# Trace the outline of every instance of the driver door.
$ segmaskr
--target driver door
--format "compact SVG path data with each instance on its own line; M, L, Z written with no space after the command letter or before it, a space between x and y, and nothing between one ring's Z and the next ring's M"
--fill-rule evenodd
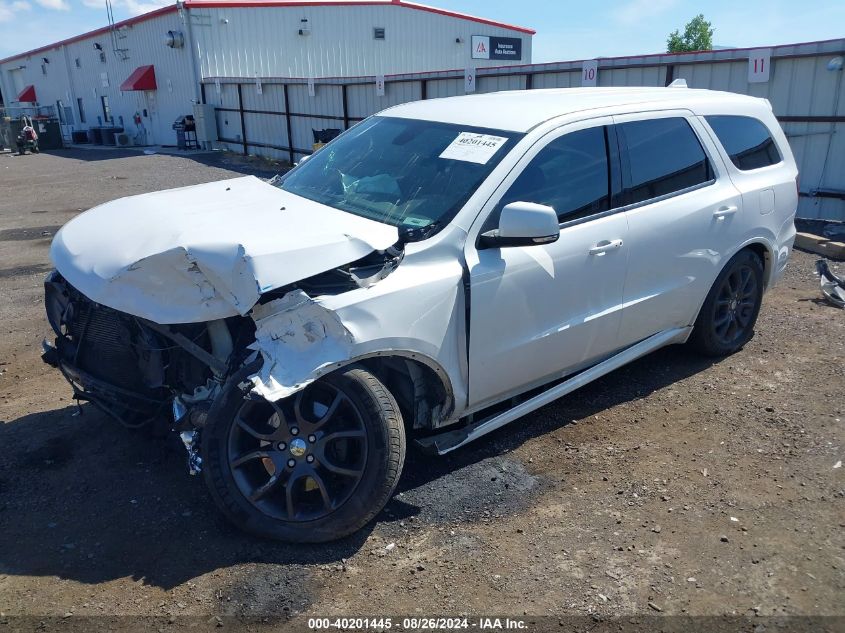
M508 247L480 248L475 240L468 240L466 253L471 289L469 324L469 404L472 409L481 408L584 367L617 350L629 244L626 214L614 212L621 184L616 140L610 117L565 126L553 132L532 147L498 189L478 219L479 233L498 227L498 214L504 205L517 200L553 206L560 222L560 239L550 244Z

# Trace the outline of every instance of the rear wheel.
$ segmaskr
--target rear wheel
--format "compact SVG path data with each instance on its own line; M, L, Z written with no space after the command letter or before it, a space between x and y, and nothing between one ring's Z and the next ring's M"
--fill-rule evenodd
M697 351L710 356L724 356L738 351L753 337L755 324L761 307L763 288L763 267L759 257L751 250L743 250L733 257L718 276L705 301L696 321L690 342Z
M239 386L247 375L233 377L220 403L210 414L207 426L203 430L203 467L212 496L225 515L241 529L261 536L295 542L323 542L347 536L369 522L386 504L399 479L405 455L405 436L402 418L394 398L379 380L362 368L353 366L322 378L291 397L273 403L248 393L249 387Z

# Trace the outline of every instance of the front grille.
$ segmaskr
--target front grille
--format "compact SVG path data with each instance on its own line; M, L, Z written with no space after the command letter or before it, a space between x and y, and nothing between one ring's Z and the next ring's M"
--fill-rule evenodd
M94 377L121 388L138 392L146 391L136 349L136 339L133 335L133 328L137 327L128 317L108 308L94 304L86 299L80 299L73 303L73 315L68 325L69 333L76 347L74 359L69 359L73 364Z

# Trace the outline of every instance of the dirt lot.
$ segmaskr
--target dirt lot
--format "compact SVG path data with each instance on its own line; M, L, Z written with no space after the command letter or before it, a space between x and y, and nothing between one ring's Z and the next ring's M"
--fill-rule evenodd
M0 155L0 608L5 615L57 616L64 624L86 615L148 615L173 628L214 616L261 617L272 623L307 615L427 615L492 614L538 617L648 615L845 615L845 469L835 467L845 456L845 312L821 303L811 255L796 252L785 280L766 298L755 338L740 354L714 363L675 347L654 354L444 459L411 453L399 492L373 524L350 539L323 546L291 546L249 538L227 525L212 505L201 478L188 477L183 454L164 441L124 430L87 405L79 412L63 379L39 360L40 342L49 330L43 316L41 280L50 267L47 250L54 231L84 208L121 196L235 176L253 167L237 162L92 150L23 157Z

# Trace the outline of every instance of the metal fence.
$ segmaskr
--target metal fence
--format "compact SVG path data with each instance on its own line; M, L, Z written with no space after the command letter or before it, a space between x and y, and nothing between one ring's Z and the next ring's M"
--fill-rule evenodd
M798 209L800 217L845 220L845 99L841 58L845 53L845 39L777 46L767 49L736 49L680 54L666 54L598 59L595 86L665 86L675 79L684 78L690 87L730 91L768 99L785 131L801 171L801 198ZM313 130L344 129L370 115L391 106L405 102L465 94L465 70L454 70L386 76L383 95L379 94L376 77L304 79L216 77L203 80L202 100L215 105L220 142L230 150L296 161L299 156L311 153ZM586 61L573 61L477 70L474 92L571 87L582 86ZM770 66L766 77L751 76L751 68L757 59Z

